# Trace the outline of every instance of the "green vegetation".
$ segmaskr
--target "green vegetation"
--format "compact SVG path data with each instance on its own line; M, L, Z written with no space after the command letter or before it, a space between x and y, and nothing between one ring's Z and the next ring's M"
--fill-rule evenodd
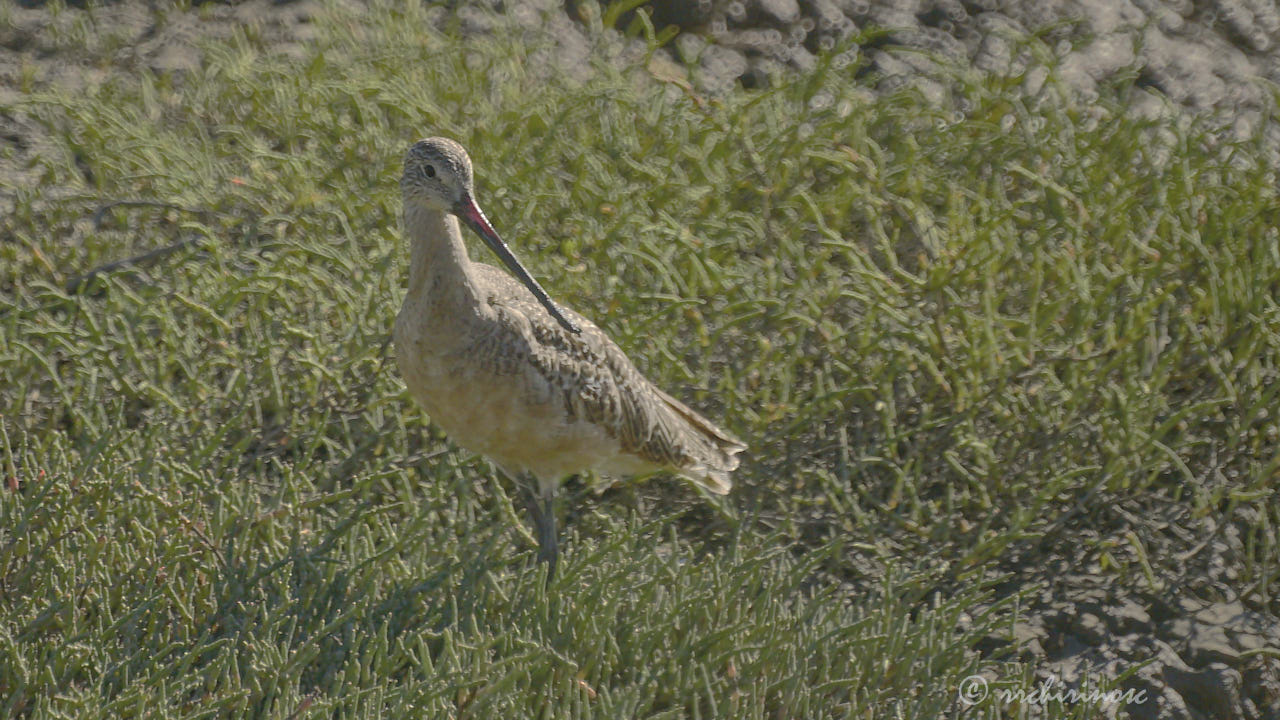
M804 717L931 716L955 710L958 681L983 668L1014 684L1025 667L972 650L982 636L1008 633L1018 597L994 604L990 582L1007 574L1030 581L1052 556L1152 591L1185 571L1162 528L1172 517L1193 539L1233 522L1247 538L1235 568L1239 588L1275 609L1280 556L1276 404L1280 389L1280 257L1274 177L1251 144L1231 145L1203 131L1049 100L1032 107L998 80L956 77L966 114L931 107L909 91L879 100L826 64L779 91L707 100L638 66L624 71L601 63L586 80L559 75L545 46L439 37L413 4L322 16L304 58L268 54L251 32L207 49L204 71L179 78L117 72L82 93L40 91L14 107L54 131L35 189L0 180L17 205L0 236L0 717ZM720 501L664 479L596 495L571 484L562 571L546 595L504 488L485 461L451 447L413 406L384 347L403 290L406 250L399 232L398 171L403 148L428 133L459 138L475 158L481 205L556 298L596 319L654 379L752 443L733 496ZM156 265L105 272L68 294L67 282L96 266L183 242ZM157 201L158 205L98 208L120 199Z

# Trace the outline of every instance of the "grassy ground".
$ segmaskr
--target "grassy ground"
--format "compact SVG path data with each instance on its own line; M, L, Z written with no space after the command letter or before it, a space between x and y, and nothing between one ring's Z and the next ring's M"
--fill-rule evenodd
M460 41L429 32L420 8L383 6L317 18L318 38L301 57L267 54L251 31L208 50L205 71L181 79L116 73L83 93L36 92L13 107L53 131L36 188L0 181L17 209L0 226L0 717L835 717L956 713L959 680L982 668L1014 686L1029 668L973 649L985 637L1009 632L1019 594L1054 557L1125 587L1160 593L1197 583L1180 553L1228 525L1245 534L1230 571L1246 598L1277 613L1276 404L1280 388L1280 259L1274 174L1250 161L1255 147L1223 145L1198 129L1049 100L1031 107L996 81L957 78L966 113L933 109L909 93L876 99L826 63L778 91L708 101L644 70L598 66L586 81L560 76L530 44ZM383 346L403 289L406 250L398 229L400 155L410 141L430 133L458 137L475 158L481 204L555 297L595 318L657 382L707 411L753 445L731 497L721 502L663 480L595 495L572 485L563 573L545 594L503 487L486 461L451 447L413 407ZM177 251L147 269L125 268L76 283L92 267L177 243ZM109 39L88 49L110 58Z

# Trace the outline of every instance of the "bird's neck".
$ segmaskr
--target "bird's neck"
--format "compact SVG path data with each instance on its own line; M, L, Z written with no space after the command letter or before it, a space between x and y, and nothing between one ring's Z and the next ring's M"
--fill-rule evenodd
M410 258L408 296L431 297L435 303L459 303L473 304L479 300L473 270L457 219L451 214L408 203L405 208L405 226L410 245Z

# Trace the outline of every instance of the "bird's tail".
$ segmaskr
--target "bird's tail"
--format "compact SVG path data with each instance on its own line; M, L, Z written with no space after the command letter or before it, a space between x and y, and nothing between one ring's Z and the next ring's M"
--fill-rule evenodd
M696 448L694 461L683 467L675 468L676 472L715 494L727 494L732 488L731 474L739 465L738 454L747 449L746 444L715 425L687 406L659 389L655 388L662 399L687 425L694 442L690 443Z

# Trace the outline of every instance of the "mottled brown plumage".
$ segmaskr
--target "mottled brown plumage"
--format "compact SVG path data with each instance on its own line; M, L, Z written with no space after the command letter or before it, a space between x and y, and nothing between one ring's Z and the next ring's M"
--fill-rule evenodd
M615 343L583 316L555 305L508 251L473 200L471 162L460 145L444 138L429 138L409 148L401 182L411 253L409 288L394 331L398 361L412 395L457 444L492 458L508 475L536 477L543 508L533 507L545 559L555 560L550 500L559 481L567 475L590 470L607 475L634 475L666 470L687 478L713 492L723 494L731 488L730 476L745 445L648 381ZM459 218L473 228L517 276L469 259L460 233Z

